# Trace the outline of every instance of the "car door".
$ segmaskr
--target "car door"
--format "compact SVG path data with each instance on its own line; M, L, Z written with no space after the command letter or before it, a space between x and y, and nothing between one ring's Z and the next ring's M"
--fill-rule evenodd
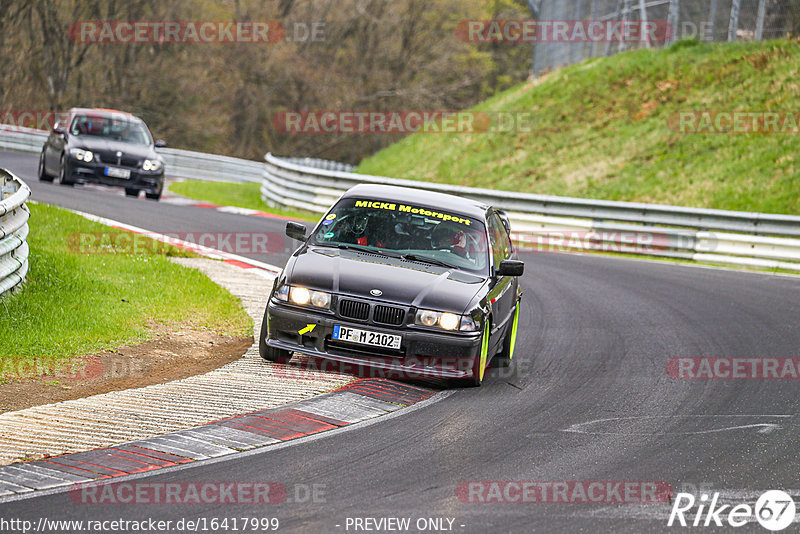
M514 277L506 276L498 276L496 272L501 261L512 258L513 249L509 234L496 212L492 211L488 217L488 223L493 265L493 286L489 294L489 301L492 307L493 323L493 331L492 344L502 343L504 334L511 319L516 301L516 282Z
M66 142L66 130L68 126L65 122L60 121L55 124L53 129L50 133L46 142L45 149L45 167L48 173L55 174L59 173L60 157Z

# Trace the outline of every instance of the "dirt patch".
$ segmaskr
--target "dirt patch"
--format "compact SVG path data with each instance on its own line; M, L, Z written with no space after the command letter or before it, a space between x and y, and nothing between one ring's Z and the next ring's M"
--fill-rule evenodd
M181 330L161 331L156 339L134 346L126 346L84 358L76 370L26 379L17 379L0 384L0 413L115 391L162 383L208 372L241 357L253 342L252 338L239 338L219 335L208 331L185 328Z

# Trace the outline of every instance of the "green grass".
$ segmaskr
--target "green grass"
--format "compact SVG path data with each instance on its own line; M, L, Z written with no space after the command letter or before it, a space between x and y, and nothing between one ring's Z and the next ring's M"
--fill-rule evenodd
M188 180L172 183L168 188L173 193L197 200L224 206L233 206L262 211L286 217L315 222L319 220L320 215L304 211L288 209L281 209L269 207L261 198L259 183L235 183Z
M210 330L221 334L245 337L252 334L252 321L236 298L198 271L173 264L166 255L188 255L175 249L161 252L155 247L141 247L140 253L130 254L126 247L105 246L102 253L79 253L80 234L85 236L99 232L116 236L123 233L64 210L46 205L32 204L30 226L30 267L26 283L21 291L0 300L0 377L43 361L55 366L79 362L82 356L126 344L135 344L153 338L153 325L176 326L181 325Z
M794 214L800 213L800 183L796 134L683 134L670 127L668 120L678 111L777 111L800 112L800 48L795 41L781 40L756 43L706 44L685 40L666 50L640 50L570 66L497 95L474 109L486 111L531 112L535 127L528 133L414 134L364 160L356 172L445 183L522 192L736 210Z

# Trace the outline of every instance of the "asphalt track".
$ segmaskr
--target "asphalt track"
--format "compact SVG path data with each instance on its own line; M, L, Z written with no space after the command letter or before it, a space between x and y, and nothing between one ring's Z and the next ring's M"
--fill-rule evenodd
M182 518L278 517L281 532L355 532L352 518L408 517L413 525L418 518L453 518L452 532L659 532L683 529L667 526L670 504L478 503L460 501L455 489L468 481L665 481L678 491L698 486L750 504L765 489L800 489L798 380L674 380L666 373L667 360L678 357L800 357L800 279L595 256L541 253L527 256L515 369L509 372L493 369L482 388L456 390L441 400L365 425L216 462L199 462L187 468L161 471L138 482L277 481L288 487L290 500L277 505L95 505L77 504L63 492L0 504L0 517L26 519L139 519L178 520ZM156 231L282 231L283 221L231 215L211 210L129 199L108 191L44 184L35 180L36 156L0 151L0 167L8 167L32 185L33 199L93 213ZM293 488L315 484L325 493L314 501L293 498ZM286 252L256 258L279 265ZM767 532L755 522L738 531ZM785 532L799 530L797 522Z

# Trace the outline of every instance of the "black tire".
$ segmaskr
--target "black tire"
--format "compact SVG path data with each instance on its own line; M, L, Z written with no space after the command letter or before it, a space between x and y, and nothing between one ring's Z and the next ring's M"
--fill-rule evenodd
M139 189L133 188L125 188L125 195L129 197L138 197L139 195Z
M513 357L515 346L520 307L520 301L518 301L515 307L514 315L511 320L511 324L506 333L501 351L492 359L492 367L504 368L509 366Z
M272 347L267 344L266 339L268 335L268 311L265 310L264 319L263 317L259 340L259 353L262 358L268 361L279 363L286 363L292 358L292 353L289 351Z
M65 155L62 154L60 161L59 174L59 183L62 185L72 187L75 183L68 178L69 173L68 170L68 164Z
M476 387L480 387L485 376L485 370L489 363L489 357L488 353L490 341L490 321L488 317L485 322L484 331L481 340L481 349L473 364L472 371L472 375L468 383L471 386Z
M45 168L44 161L44 152L42 152L40 156L38 168L38 177L40 181L48 182L52 182L54 178L48 175Z
M156 201L160 200L161 196L161 192L153 193L148 193L150 192L146 193L145 194L146 198L150 200L154 200Z

